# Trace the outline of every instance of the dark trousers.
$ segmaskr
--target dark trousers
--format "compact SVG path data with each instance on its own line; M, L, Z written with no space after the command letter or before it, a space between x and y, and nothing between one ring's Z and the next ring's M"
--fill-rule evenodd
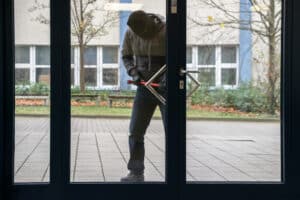
M128 164L128 169L136 173L143 173L145 167L144 166L145 149L144 146L144 137L147 129L149 125L154 112L157 106L159 106L161 112L165 133L166 131L166 109L164 105L152 94L146 88L142 86L138 86L133 106L129 130L129 140L130 158ZM165 92L160 92L165 98Z

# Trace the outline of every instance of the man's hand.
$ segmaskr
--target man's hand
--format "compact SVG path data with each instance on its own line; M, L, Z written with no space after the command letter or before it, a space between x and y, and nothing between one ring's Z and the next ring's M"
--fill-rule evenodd
M138 85L141 80L141 78L137 70L136 69L132 69L130 72L130 76L132 77L132 80L135 85Z

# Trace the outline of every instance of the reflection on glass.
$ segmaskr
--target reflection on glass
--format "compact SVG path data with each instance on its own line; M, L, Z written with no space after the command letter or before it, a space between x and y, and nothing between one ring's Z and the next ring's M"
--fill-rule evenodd
M30 47L28 46L16 46L15 49L15 62L18 63L24 63L29 64L30 62Z
M23 84L25 85L30 83L30 69L22 68L19 68L15 69L15 82L17 85L21 85Z
M281 17L282 1L265 0L261 1L235 0L187 0L187 53L192 47L192 58L187 57L187 71L198 71L198 73L191 73L200 83L200 87L188 98L187 115L187 148L186 173L187 181L281 181L281 158L280 115L281 111L280 104ZM192 91L192 84L196 82L187 77L189 82L187 90Z
M221 72L222 80L222 85L235 85L236 83L236 69L222 69L222 74Z
M165 62L165 39L161 37L151 45L140 38L138 42L129 42L128 47L134 46L133 51L125 55L123 46L128 28L127 23L130 14L137 8L142 8L146 12L159 14L165 17L165 5L159 0L149 1L143 0L138 3L124 4L122 0L113 4L109 1L85 1L78 0L71 1L72 17L71 21L72 37L72 58L71 72L72 96L71 101L72 119L71 162L70 177L72 182L118 182L129 172L127 167L131 154L129 148L129 132L135 132L139 129L139 143L131 141L131 147L139 147L139 159L130 159L139 161L136 166L145 166L145 181L164 181L165 173L165 137L163 124L161 119L157 101L146 104L155 98L151 93L147 93L148 97L144 104L142 115L135 119L143 120L138 123L134 122L130 123L132 113L138 111L132 111L135 96L137 92L136 86L126 83L133 78L129 76L123 58L128 58L133 64L152 70L158 70ZM80 30L76 28L81 24L85 24L83 31L83 40L79 40ZM161 25L157 31L163 27L163 23L158 20L157 16L149 15L151 19ZM76 17L77 13L83 13L84 19ZM83 7L75 6L75 2L82 2ZM144 128L147 129L145 137L143 138ZM143 23L137 26L143 29ZM152 114L158 119L151 119ZM141 147L145 144L145 150ZM144 58L142 63L140 57ZM88 11L89 15L84 14ZM86 10L82 9L86 6Z
M50 110L50 50L49 0L30 0L26 1L20 0L14 0L15 18L15 140L14 181L26 183L31 182L49 182L49 144L50 120L49 116Z
M118 83L118 69L103 69L103 85L117 85Z
M201 65L214 65L215 63L215 47L213 46L202 46L198 47L198 64Z
M236 47L231 47L223 46L221 50L222 56L222 63L236 63Z
M211 86L215 86L215 68L199 68L198 70L199 72L198 77L198 81L204 85Z

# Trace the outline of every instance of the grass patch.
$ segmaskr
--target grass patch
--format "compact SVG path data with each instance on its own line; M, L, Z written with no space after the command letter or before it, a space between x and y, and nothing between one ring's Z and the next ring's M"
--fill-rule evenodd
M187 118L192 119L202 118L229 119L239 119L244 120L242 119L271 120L279 120L279 118L275 116L272 116L264 114L257 114L249 113L249 115L246 114L232 113L212 111L205 111L201 110L189 109L187 112ZM131 108L121 108L115 107L111 108L103 106L72 106L71 111L73 116L100 116L98 117L104 116L119 117L117 116L124 117L130 117L131 113ZM16 115L50 115L50 107L44 106L16 106ZM160 113L158 107L154 114L155 117L160 117Z

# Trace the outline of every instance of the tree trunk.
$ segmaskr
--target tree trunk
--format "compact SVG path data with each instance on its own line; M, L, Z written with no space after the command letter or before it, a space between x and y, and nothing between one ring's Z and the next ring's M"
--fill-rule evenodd
M84 52L85 48L83 44L80 44L80 48L79 46L80 52L80 89L81 93L84 93L85 91L85 77L84 62Z
M267 94L268 96L268 106L269 106L268 110L271 115L275 114L276 106L276 93L275 95L276 89L276 83L279 77L279 73L277 73L276 68L276 45L275 26L275 5L274 1L270 1L270 10L269 29L269 38L268 36L269 44L269 60L268 77L267 75L269 85Z

